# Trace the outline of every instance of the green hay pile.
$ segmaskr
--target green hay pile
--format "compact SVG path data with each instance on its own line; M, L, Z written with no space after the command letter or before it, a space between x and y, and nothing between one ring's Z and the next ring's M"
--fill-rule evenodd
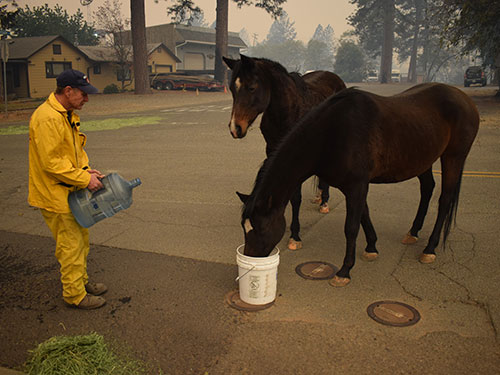
M93 332L92 334L83 336L65 336L53 337L42 343L34 350L30 351L30 357L26 363L26 372L30 375L90 375L94 374L105 375L111 374L115 375L138 374L145 374L145 370L140 362L127 359L120 359L108 349L103 337Z

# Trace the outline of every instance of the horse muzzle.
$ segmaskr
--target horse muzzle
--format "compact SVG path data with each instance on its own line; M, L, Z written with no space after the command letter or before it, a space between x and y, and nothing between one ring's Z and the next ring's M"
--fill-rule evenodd
M231 122L229 125L230 132L233 138L237 139L239 138L243 138L246 136L247 132L248 126L244 126L244 127L231 121Z

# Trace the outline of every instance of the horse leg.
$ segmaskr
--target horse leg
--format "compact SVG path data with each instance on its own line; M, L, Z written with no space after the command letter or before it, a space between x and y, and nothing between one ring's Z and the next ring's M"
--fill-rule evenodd
M320 205L319 212L324 214L329 213L329 208L328 204L329 196L329 184L320 178L319 180L318 187L321 192L321 200Z
M371 261L375 260L378 256L378 251L376 247L377 236L369 215L369 211L367 203L365 203L365 207L361 219L361 224L366 237L367 245L363 254L361 258L367 261Z
M457 208L462 174L465 158L447 157L443 155L441 158L442 172L442 188L439 200L438 213L435 224L427 245L424 250L420 258L420 263L432 263L436 260L435 249L439 243L441 233L444 224L443 241L443 248L451 226L451 223Z
M402 243L405 244L412 244L418 241L418 234L421 229L423 225L424 220L428 210L429 205L435 185L434 178L432 172L432 167L422 174L418 176L420 183L420 193L421 197L419 205L416 216L414 220L411 228L407 235L403 238Z
M300 184L293 194L290 201L292 206L292 219L290 228L291 234L288 244L288 249L293 250L298 250L302 247L302 243L301 239L299 235L300 230L299 213L302 198L301 191L301 186Z
M368 183L363 183L356 186L346 193L346 203L347 211L344 229L346 240L346 254L342 266L335 276L330 282L331 285L339 287L347 285L350 281L350 271L355 263L355 259L356 241L359 230L362 217L367 215L363 213L366 209L366 199L368 191Z

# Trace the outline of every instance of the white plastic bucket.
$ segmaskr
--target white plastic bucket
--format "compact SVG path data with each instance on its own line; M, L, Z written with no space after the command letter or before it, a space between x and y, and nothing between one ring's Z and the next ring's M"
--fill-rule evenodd
M238 275L240 299L246 303L254 305L262 305L270 303L274 301L276 297L278 269L279 261L279 250L277 247L266 257L251 257L243 254L244 248L244 244L237 247L237 255Z

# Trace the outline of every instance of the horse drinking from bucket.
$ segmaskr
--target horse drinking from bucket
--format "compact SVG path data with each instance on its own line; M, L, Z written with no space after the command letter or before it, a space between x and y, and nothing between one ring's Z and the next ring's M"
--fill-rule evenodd
M346 88L345 84L336 74L325 71L316 71L301 76L296 73L289 73L281 64L266 59L252 58L241 55L241 60L235 60L223 57L224 61L232 71L230 86L233 98L233 103L231 119L229 126L233 138L243 138L259 114L263 113L260 128L266 142L266 153L268 157L276 149L279 142L290 129L313 107L334 93ZM299 234L300 230L299 215L301 200L301 186L298 186L291 198L292 210L291 234L288 246L292 251L302 247L302 242ZM328 213L329 185L320 179L318 188L321 192L320 212Z
M392 97L383 97L356 89L347 89L331 97L308 113L286 137L275 152L265 161L258 173L251 196L238 195L245 203L241 223L244 229L245 243L244 254L251 256L267 256L283 236L285 228L284 210L288 199L299 184L312 175L317 175L330 185L340 189L345 196L347 212L345 222L346 252L342 267L331 282L335 286L345 286L350 280L350 271L355 262L355 246L360 224L365 232L367 244L363 257L371 261L379 255L375 245L377 238L370 218L366 199L370 183L396 183L418 176L421 182L421 201L412 229L416 230L415 235L421 229L434 186L431 168L434 162L440 157L442 173L442 186L436 222L427 244L419 260L423 263L431 263L436 259L435 250L443 230L443 248L456 212L464 163L478 131L479 117L477 110L470 98L457 88L441 84L432 83L418 85Z

